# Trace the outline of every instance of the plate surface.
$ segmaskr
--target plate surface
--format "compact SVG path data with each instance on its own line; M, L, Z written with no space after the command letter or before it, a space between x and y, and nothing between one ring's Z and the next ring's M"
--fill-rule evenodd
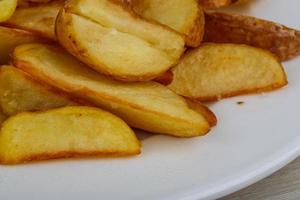
M125 200L141 199L145 200L152 199L213 199L238 190L268 175L282 167L300 154L300 124L299 120L300 106L300 58L284 63L289 79L290 84L285 89L259 95L244 96L225 100L211 105L219 119L219 124L208 136L190 139L179 139L163 136L143 135L143 152L140 156L132 158L110 159L90 159L62 160L15 166L0 166L0 199L46 200L61 199L120 199ZM300 0L255 0L250 6L229 9L232 11L248 14L282 23L292 27L300 29ZM237 101L245 101L244 105L237 105Z

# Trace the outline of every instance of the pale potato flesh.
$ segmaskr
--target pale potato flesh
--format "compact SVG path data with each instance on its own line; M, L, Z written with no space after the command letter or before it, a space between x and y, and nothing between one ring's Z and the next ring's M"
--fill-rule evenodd
M177 66L172 69L173 75L173 80L168 87L175 92L186 97L203 101L217 100L223 98L247 93L260 92L271 90L282 87L287 84L286 75L282 66L278 59L270 53L264 50L244 45L230 44L206 44L196 49L187 53Z
M0 0L0 22L6 21L8 19L12 16L16 8L17 4L17 0Z
M53 3L43 4L36 5L28 7L21 7L17 8L13 15L9 20L5 21L4 25L21 29L35 32L41 34L41 35L54 40L56 39L55 32L54 33L55 25L55 21L60 8L62 8L64 2L62 1L54 1Z
M38 113L22 113L8 119L2 126L0 134L0 163L5 164L15 164L30 161L80 156L103 156L112 155L117 156L132 155L140 153L140 144L133 131L129 128L127 124L117 117L107 112L97 108L83 107L67 107Z
M186 41L187 45L192 46L198 46L202 40L204 29L204 18L202 9L199 6L197 0L131 0L131 3L134 10L136 12L145 18L151 20L153 20L170 27L171 28L186 36ZM193 38L193 41L189 41L188 38Z
M183 137L191 137L206 134L209 130L209 125L205 118L201 115L189 108L185 100L174 93L165 87L155 82L131 83L123 83L109 79L96 73L77 61L60 48L52 46L39 44L33 44L29 45L24 45L17 47L14 53L14 65L37 79L72 95L81 98L91 101L97 105L108 110L117 115L127 122L131 126L155 133L161 133Z
M10 55L13 51L15 47L21 44L36 42L41 42L45 41L45 40L41 38L30 32L17 29L9 28L1 26L0 27L0 65L5 64L7 64L10 58Z
M14 115L21 112L28 111L35 111L61 107L68 105L76 105L76 103L61 95L55 93L45 86L43 86L36 82L31 79L20 70L11 66L1 66L0 71L0 105L3 111L7 115Z
M60 13L57 20L56 27L56 33L59 41L69 52L88 65L98 71L102 73L124 81L141 81L153 79L164 72L177 62L184 50L184 38L179 34L166 27L145 21L122 4L109 0L101 0L97 1L85 0L80 0L76 1L70 1Z

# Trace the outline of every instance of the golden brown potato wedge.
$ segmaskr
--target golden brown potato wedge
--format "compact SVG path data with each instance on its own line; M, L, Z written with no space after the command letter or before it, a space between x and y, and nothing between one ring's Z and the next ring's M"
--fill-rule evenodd
M4 27L0 26L0 65L5 64L7 64L9 60L9 56L13 51L15 47L21 44L27 43L38 42L46 42L46 40L42 38L38 37L34 34L30 32L17 29Z
M36 44L18 46L14 53L14 65L20 69L31 75L39 81L50 85L74 96L80 98L90 101L99 106L110 111L120 117L133 127L156 133L162 133L182 137L189 137L202 135L208 132L210 127L205 118L201 115L189 108L185 100L174 93L164 86L154 82L123 83L113 80L94 72L75 59L60 48L48 45Z
M43 4L39 4L34 6L28 7L21 7L17 8L15 12L11 18L3 23L4 26L7 26L20 29L26 30L40 34L45 37L49 38L50 39L56 40L55 31L54 32L55 26L55 21L58 13L60 9L64 5L64 1L54 1L53 3Z
M17 4L17 0L1 0L0 3L0 22L6 21L8 19L12 16L16 8Z
M48 109L62 107L68 105L76 105L76 103L62 95L57 93L57 91L50 90L49 88L34 81L27 75L20 70L11 66L1 66L0 71L0 104L4 113L7 115L14 115L21 112L28 111L35 111Z
M260 92L272 90L285 86L287 83L286 75L281 64L275 56L267 51L244 45L230 44L205 44L199 48L189 52L184 56L177 66L172 69L173 75L173 81L168 87L176 93L189 98L204 101L212 101L227 97L243 94Z
M206 13L206 21L205 34L204 41L209 42L222 43L226 43L247 44L256 47L262 48L270 51L279 57L283 61L294 57L300 54L300 31L292 29L276 23L252 17L235 14L219 13Z
M214 9L222 7L228 6L235 3L242 1L245 1L243 0L198 0L199 4L205 9Z
M202 40L204 32L204 14L202 9L196 0L138 0L131 0L132 6L135 12L139 14L143 17L147 19L156 21L169 27L186 36L186 43L188 46L195 47L199 46Z
M158 76L167 70L177 62L184 50L184 38L179 34L167 27L146 21L130 10L129 7L117 1L109 0L78 0L71 1L61 10L56 23L56 33L59 41L69 52L88 65L98 71L102 73L124 81L143 81L152 79Z
M216 126L218 121L216 115L205 105L199 102L187 99L186 100L190 108L194 110L204 116L209 123L211 127L212 127Z
M0 134L0 164L16 164L31 161L79 156L105 156L109 155L118 156L140 154L140 144L133 131L129 128L127 124L117 117L112 114L97 108L85 107L63 107L65 108L56 109L38 113L22 113L8 119L2 126Z

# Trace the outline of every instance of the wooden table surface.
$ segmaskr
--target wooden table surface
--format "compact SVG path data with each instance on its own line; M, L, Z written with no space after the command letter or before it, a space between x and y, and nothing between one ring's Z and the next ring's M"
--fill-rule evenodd
M242 190L220 199L221 200L300 200L300 157L279 171L255 184L248 187Z

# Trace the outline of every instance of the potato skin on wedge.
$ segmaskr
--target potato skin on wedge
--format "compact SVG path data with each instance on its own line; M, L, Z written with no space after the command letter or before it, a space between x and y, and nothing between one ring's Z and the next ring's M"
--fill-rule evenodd
M232 14L222 13L217 12L215 13L206 13L205 33L204 40L205 42L224 43L247 44L256 47L265 49L270 51L280 58L282 61L290 59L300 54L300 31L289 28L280 24L269 21L264 20L253 17L240 15L236 14Z
M117 156L134 155L140 153L140 144L133 131L129 128L127 124L117 117L112 114L97 108L85 107L67 107L36 113L22 113L8 119L2 126L0 134L0 164L16 164L30 161L83 156L108 156L106 155Z
M56 1L46 4L40 4L28 7L20 7L16 9L16 10L10 19L2 23L5 26L16 28L33 32L39 34L44 37L54 40L56 40L55 31L55 21L58 14L59 10L63 7L64 3L63 1Z
M18 29L11 28L0 26L0 65L8 63L10 56L12 53L15 47L21 44L37 42L48 42L48 41L42 38L31 32L26 31Z
M189 98L204 101L213 101L228 97L244 94L261 92L273 90L284 86L288 83L285 72L281 64L275 56L267 51L249 46L245 45L229 44L205 44L198 48L189 52L184 56L177 66L172 69L173 75L173 80L168 87L176 93Z
M164 86L154 82L150 82L124 83L113 80L94 72L68 54L63 49L54 46L38 44L32 44L28 45L23 45L16 48L13 61L15 66L36 78L39 81L50 85L71 95L91 102L101 107L110 111L120 117L131 126L137 128L156 133L161 133L181 137L191 137L205 134L209 131L210 127L207 121L203 116L189 108L185 100Z
M10 66L0 66L0 105L3 111L7 115L14 115L21 112L30 111L35 111L44 110L48 109L61 107L69 105L76 105L76 103L65 96L54 90L44 85L39 84L27 75L22 71L14 67Z
M89 0L77 0L68 2L65 6L59 13L56 24L56 34L59 41L68 51L80 60L100 73L111 76L116 79L124 81L144 81L153 79L169 69L173 65L177 62L179 58L184 51L184 37L171 29L162 25L146 21L130 10L128 6L117 1L107 0L101 0L97 1Z
M199 46L202 40L204 32L204 14L202 9L198 4L197 0L151 0L130 0L131 4L135 12L136 12L146 19L156 21L169 27L186 36L186 45L193 47Z

